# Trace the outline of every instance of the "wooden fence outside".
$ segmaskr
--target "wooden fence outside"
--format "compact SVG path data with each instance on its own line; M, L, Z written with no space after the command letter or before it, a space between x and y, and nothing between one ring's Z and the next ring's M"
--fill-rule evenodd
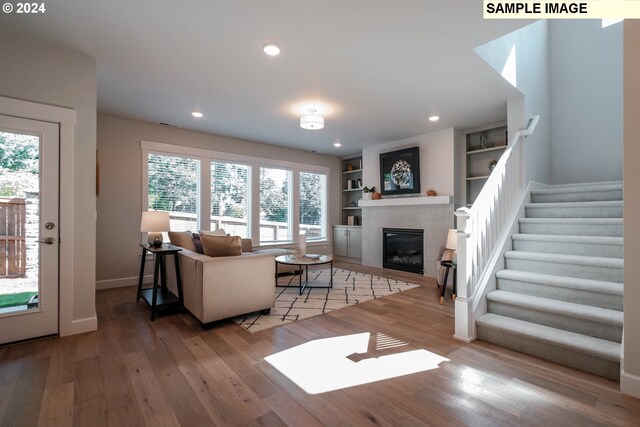
M0 278L15 277L24 277L26 273L26 203L25 199L13 198L0 198Z

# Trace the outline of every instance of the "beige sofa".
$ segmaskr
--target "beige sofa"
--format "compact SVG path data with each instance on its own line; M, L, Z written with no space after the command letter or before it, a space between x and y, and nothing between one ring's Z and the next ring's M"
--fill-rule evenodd
M185 308L191 312L206 327L210 323L218 320L258 311L267 311L275 305L275 263L273 254L244 253L237 256L211 257L184 249L180 253L180 264ZM173 271L168 274L170 288L175 289L175 281ZM172 263L167 263L168 268L173 267Z

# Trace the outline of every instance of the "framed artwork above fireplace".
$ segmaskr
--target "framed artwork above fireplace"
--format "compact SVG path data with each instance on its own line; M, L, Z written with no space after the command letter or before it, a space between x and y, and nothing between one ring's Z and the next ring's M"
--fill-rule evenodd
M380 172L381 194L386 195L420 194L420 169L419 146L391 152L380 153Z

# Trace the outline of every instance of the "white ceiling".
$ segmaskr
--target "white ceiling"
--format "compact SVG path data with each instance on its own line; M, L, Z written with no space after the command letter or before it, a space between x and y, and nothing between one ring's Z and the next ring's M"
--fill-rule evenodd
M46 13L35 15L0 14L0 36L68 47L96 58L98 71L98 112L156 123L165 121L184 128L339 155L360 151L361 147L401 139L449 127L466 128L506 118L506 99L516 91L474 53L473 48L514 30L529 22L482 19L482 2L465 0L195 0L185 1L153 0L67 0L46 2ZM321 101L329 107L325 128L316 132L300 129L294 105L307 101ZM283 52L277 57L267 57L260 46L269 40L279 44ZM202 111L206 117L194 120L189 113L194 110ZM442 119L434 125L426 118L435 113ZM338 140L344 145L338 150L331 145Z

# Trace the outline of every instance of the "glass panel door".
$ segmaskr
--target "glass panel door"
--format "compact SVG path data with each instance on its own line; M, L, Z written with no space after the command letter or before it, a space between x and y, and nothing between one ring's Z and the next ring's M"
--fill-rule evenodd
M9 342L57 333L58 329L58 149L59 142L58 125L49 123L10 117L0 115L0 343Z

